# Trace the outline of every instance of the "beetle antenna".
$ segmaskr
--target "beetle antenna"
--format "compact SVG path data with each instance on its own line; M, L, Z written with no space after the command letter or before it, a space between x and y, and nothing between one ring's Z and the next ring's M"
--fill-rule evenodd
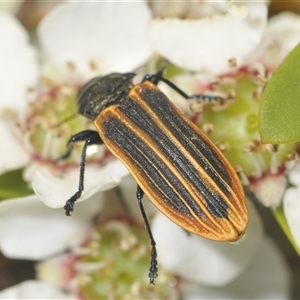
M165 70L168 66L169 65L168 61L164 60L163 64L161 68L161 69L154 75L158 77L162 77Z
M143 82L148 80L152 82L152 83L156 85L160 82L158 81L166 81L166 80L163 76L163 74L169 63L166 61L164 61L163 65L159 71L157 71L157 73L151 75L149 74L144 76L143 80L142 80Z
M64 119L55 125L54 128L57 127L58 127L74 118L80 115L77 113L74 114L69 116Z

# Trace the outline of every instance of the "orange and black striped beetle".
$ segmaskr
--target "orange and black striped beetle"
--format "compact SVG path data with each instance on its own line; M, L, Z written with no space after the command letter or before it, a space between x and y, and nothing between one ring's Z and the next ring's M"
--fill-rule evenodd
M81 195L84 188L84 173L87 147L96 144L105 144L108 148L129 170L137 182L137 198L150 240L152 248L149 275L150 283L154 283L154 279L158 276L156 246L142 202L144 192L158 209L175 223L187 231L215 241L234 241L240 238L245 232L248 221L248 214L243 189L237 174L222 153L202 131L179 111L176 107L157 87L158 81L163 81L180 94L187 99L196 98L206 100L217 98L200 94L189 96L171 82L162 76L162 70L156 74L146 75L140 84L133 85L132 80L135 73L113 73L103 77L97 77L91 80L83 86L78 95L78 112L93 121L98 131L86 130L71 137L67 144L68 150L64 158L68 157L72 151L72 142L84 141L81 159L78 191L67 201L64 207L67 216L73 211L75 202Z

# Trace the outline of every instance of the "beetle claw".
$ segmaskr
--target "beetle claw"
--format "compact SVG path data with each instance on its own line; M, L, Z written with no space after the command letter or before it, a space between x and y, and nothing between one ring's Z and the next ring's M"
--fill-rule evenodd
M64 207L65 211L65 213L67 216L71 216L71 214L74 210L74 202L72 200L68 200L65 205Z

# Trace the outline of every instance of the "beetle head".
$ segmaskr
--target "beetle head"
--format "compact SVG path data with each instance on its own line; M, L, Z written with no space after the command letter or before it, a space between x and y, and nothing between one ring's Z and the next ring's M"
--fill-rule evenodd
M92 79L83 86L80 91L77 99L78 109L79 113L92 120L96 119L102 110L109 106L118 102L124 97L126 97L130 90L133 86L132 79L135 75L135 73L126 73L122 74L118 73L112 73L103 77L99 76Z

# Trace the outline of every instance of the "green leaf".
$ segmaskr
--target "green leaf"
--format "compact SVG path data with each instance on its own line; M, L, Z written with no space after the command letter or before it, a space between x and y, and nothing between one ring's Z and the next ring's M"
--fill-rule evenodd
M15 198L26 196L33 194L33 191L28 187L28 183L26 183L23 179L22 174L23 170L21 169L17 169L19 170L14 170L6 173L0 176L0 198L2 199Z
M279 144L296 142L300 141L300 42L289 54L277 69L268 83L263 93L259 111L259 129L262 142L265 143Z

